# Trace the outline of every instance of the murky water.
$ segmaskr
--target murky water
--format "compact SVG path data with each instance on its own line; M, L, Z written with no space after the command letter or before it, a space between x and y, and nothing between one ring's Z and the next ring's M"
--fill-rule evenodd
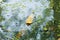
M23 29L24 30L31 30L31 26L28 27L25 22L27 17L31 14L32 14L33 10L34 12L34 14L36 18L37 20L39 15L41 18L40 19L44 19L45 18L44 24L43 22L41 25L41 30L46 23L47 22L53 19L53 10L51 10L50 15L51 16L47 16L45 17L44 13L43 13L45 9L50 8L49 6L50 2L46 0L32 0L34 1L30 0L7 0L7 1L2 3L1 6L3 8L1 16L2 15L5 19L5 20L1 22L1 26L2 24L5 28L6 29L12 31L19 31ZM13 33L11 34L12 33L7 33L7 36L11 37L9 36L13 35ZM46 13L46 15L47 15L47 14ZM41 20L41 21L42 21L43 20ZM12 35L9 35L10 34Z

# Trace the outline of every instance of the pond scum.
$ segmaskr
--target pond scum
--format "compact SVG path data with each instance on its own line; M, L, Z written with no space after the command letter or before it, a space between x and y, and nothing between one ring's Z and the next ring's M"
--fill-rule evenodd
M0 0L0 40L60 40L60 0Z

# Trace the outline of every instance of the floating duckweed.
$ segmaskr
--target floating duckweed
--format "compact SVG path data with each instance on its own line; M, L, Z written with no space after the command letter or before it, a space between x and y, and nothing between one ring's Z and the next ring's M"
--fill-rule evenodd
M0 9L0 15L1 17L2 10L1 6Z
M0 22L4 20L6 19L2 17L4 16L0 16Z
M32 2L32 0L29 1Z
M43 12L45 16L50 16L51 9L49 8L48 8L43 11Z
M50 7L53 8L54 4L53 0L50 0Z

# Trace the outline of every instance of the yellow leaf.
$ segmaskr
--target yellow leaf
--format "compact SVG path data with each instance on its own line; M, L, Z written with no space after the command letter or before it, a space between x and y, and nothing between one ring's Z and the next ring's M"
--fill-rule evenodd
M34 14L32 14L29 16L28 17L26 20L26 24L28 25L32 24L34 16Z
M60 40L60 38L57 39Z

